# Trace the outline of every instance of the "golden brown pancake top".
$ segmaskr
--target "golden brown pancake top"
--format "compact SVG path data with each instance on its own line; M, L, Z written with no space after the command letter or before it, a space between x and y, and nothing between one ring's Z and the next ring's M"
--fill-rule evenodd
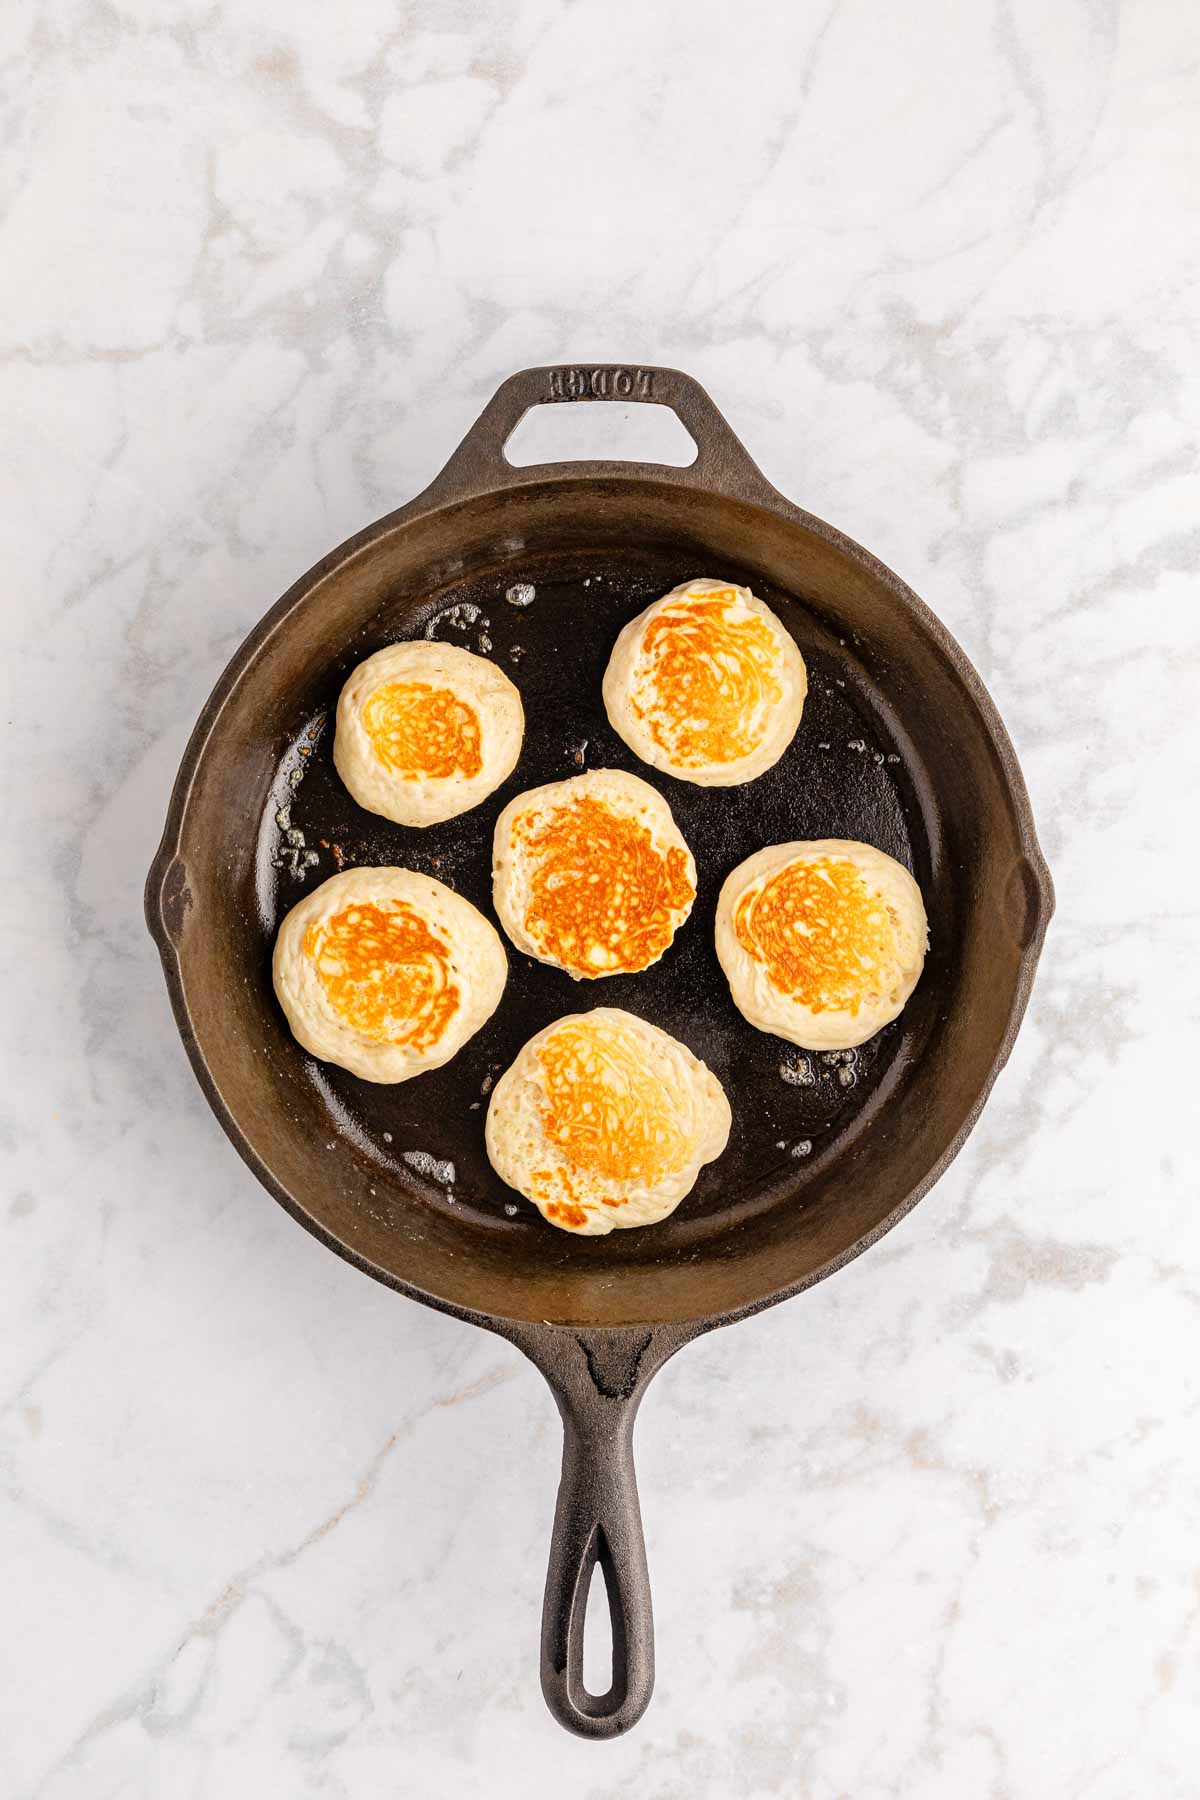
M844 1010L855 1016L866 994L877 992L896 964L896 942L893 918L885 900L871 894L858 870L848 860L824 858L790 863L739 900L733 923L739 943L764 968L775 986L815 1014L828 1010Z
M536 1051L544 1088L541 1116L547 1141L556 1147L567 1166L536 1171L531 1179L553 1216L567 1226L580 1226L588 1220L581 1200L587 1198L588 1177L597 1177L601 1183L635 1181L652 1184L686 1166L690 1146L679 1122L671 1092L647 1066L637 1041L615 1030L589 1028L586 1018L570 1022L548 1036ZM605 1197L605 1205L620 1206L619 1198Z
M334 1010L355 1030L369 1039L425 1050L437 1044L460 1003L460 990L451 978L448 948L408 902L394 901L387 908L371 903L357 903L307 928L303 947Z
M695 894L685 851L676 846L660 850L647 826L584 794L545 814L531 813L515 821L513 848L523 847L531 866L530 893L524 928L543 953L582 976L641 971L670 945L678 914L689 906Z
M479 718L473 708L450 691L423 681L388 682L371 693L363 708L363 726L380 760L402 778L411 780L446 778L459 774L469 779L478 775L482 766Z
M685 594L655 615L643 635L639 660L646 667L630 697L630 705L661 749L679 766L729 763L751 754L762 740L767 709L781 700L782 692L775 670L779 650L767 621L754 614L740 619L726 616L738 597L733 586L697 595Z

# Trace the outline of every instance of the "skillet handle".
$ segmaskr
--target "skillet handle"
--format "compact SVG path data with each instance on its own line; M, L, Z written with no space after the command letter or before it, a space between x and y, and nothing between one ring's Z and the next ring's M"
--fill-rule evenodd
M569 478L600 475L634 477L647 475L685 488L715 489L749 499L779 498L701 384L679 369L651 366L599 364L542 366L519 371L504 381L422 498L445 502L545 480L553 475ZM505 458L504 447L521 419L535 405L580 402L660 404L673 410L697 446L696 460L685 467L617 461L576 461L515 467Z
M655 1683L652 1603L632 1448L633 1422L649 1379L681 1343L682 1336L650 1328L577 1332L550 1325L512 1334L547 1378L562 1416L564 1431L563 1461L550 1549L542 1618L541 1684L549 1709L564 1727L587 1738L612 1738L630 1729L644 1713ZM606 1694L589 1694L583 1679L584 1623L596 1562L605 1582L612 1628L612 1682Z

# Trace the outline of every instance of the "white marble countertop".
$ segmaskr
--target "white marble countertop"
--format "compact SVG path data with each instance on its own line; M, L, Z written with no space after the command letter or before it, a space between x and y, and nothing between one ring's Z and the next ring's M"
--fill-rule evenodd
M678 1800L1195 1800L1200 1762L1198 952L1196 482L1199 35L1187 6L1064 0L881 8L855 0L731 8L699 0L289 5L280 0L7 0L0 17L6 148L0 167L0 529L5 547L5 1173L0 1205L0 1794L59 1800L427 1800L427 1796ZM560 1431L540 1378L501 1341L396 1298L326 1253L261 1192L219 1132L183 1058L139 898L186 733L221 665L263 609L323 551L424 485L502 377L523 364L583 358L676 363L701 378L777 485L872 548L929 600L982 670L1021 751L1060 903L1026 1029L971 1144L939 1186L887 1241L801 1301L698 1343L661 1374L641 1414L637 1446L657 1612L659 1688L643 1724L615 1745L570 1740L543 1710L535 1649ZM571 429L619 429L580 407Z

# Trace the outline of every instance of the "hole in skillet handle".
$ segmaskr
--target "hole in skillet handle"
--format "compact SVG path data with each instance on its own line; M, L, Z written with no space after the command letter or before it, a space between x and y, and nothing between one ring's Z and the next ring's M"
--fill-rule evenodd
M582 412L544 403L533 406L520 420L504 447L504 458L515 467L601 458L690 468L698 456L698 446L672 409L662 404L642 406L622 405Z
M595 1559L584 1592L582 1571L579 1592L583 1604L582 1627L582 1686L589 1696L607 1699L615 1686L614 1661L615 1635L622 1621L619 1611L614 1615L613 1598L609 1590L611 1558L601 1564L601 1558L607 1558L607 1547L598 1528L595 1544Z
M568 1690L572 1704L581 1711L601 1716L617 1711L627 1698L629 1685L628 1646L615 1562L602 1526L597 1524L590 1538L580 1569L572 1604L568 1658ZM605 1668L603 1687L594 1678Z

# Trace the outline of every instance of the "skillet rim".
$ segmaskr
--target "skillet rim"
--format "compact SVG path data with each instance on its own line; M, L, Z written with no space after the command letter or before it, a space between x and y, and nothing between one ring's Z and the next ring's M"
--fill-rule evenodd
M731 1308L674 1320L646 1319L602 1327L568 1319L534 1321L453 1302L381 1267L341 1240L303 1207L252 1148L212 1072L196 1035L188 1005L178 939L191 901L181 850L190 795L222 712L257 654L320 582L413 521L528 487L570 487L605 481L675 486L727 500L731 486L712 485L697 467L588 460L517 467L505 463L502 478L480 483L471 432L427 489L330 550L291 586L248 633L220 674L191 732L175 779L161 839L145 887L145 916L163 965L173 1016L199 1085L222 1128L244 1162L276 1201L319 1241L357 1269L412 1300L520 1343L541 1331L570 1331L597 1338L649 1331L684 1341L784 1302L844 1268L896 1226L934 1186L963 1147L1007 1061L1027 1007L1055 899L1052 879L1037 838L1028 791L1010 736L982 679L952 634L921 598L872 552L776 490L725 427L742 465L735 499L764 509L822 541L870 577L932 642L960 686L962 702L973 705L999 770L1029 883L1028 914L1008 1016L992 1064L958 1129L940 1155L900 1203L863 1235L814 1270ZM485 413L486 419L508 391L517 392L534 370L505 382ZM656 371L695 388L691 378L670 370Z

